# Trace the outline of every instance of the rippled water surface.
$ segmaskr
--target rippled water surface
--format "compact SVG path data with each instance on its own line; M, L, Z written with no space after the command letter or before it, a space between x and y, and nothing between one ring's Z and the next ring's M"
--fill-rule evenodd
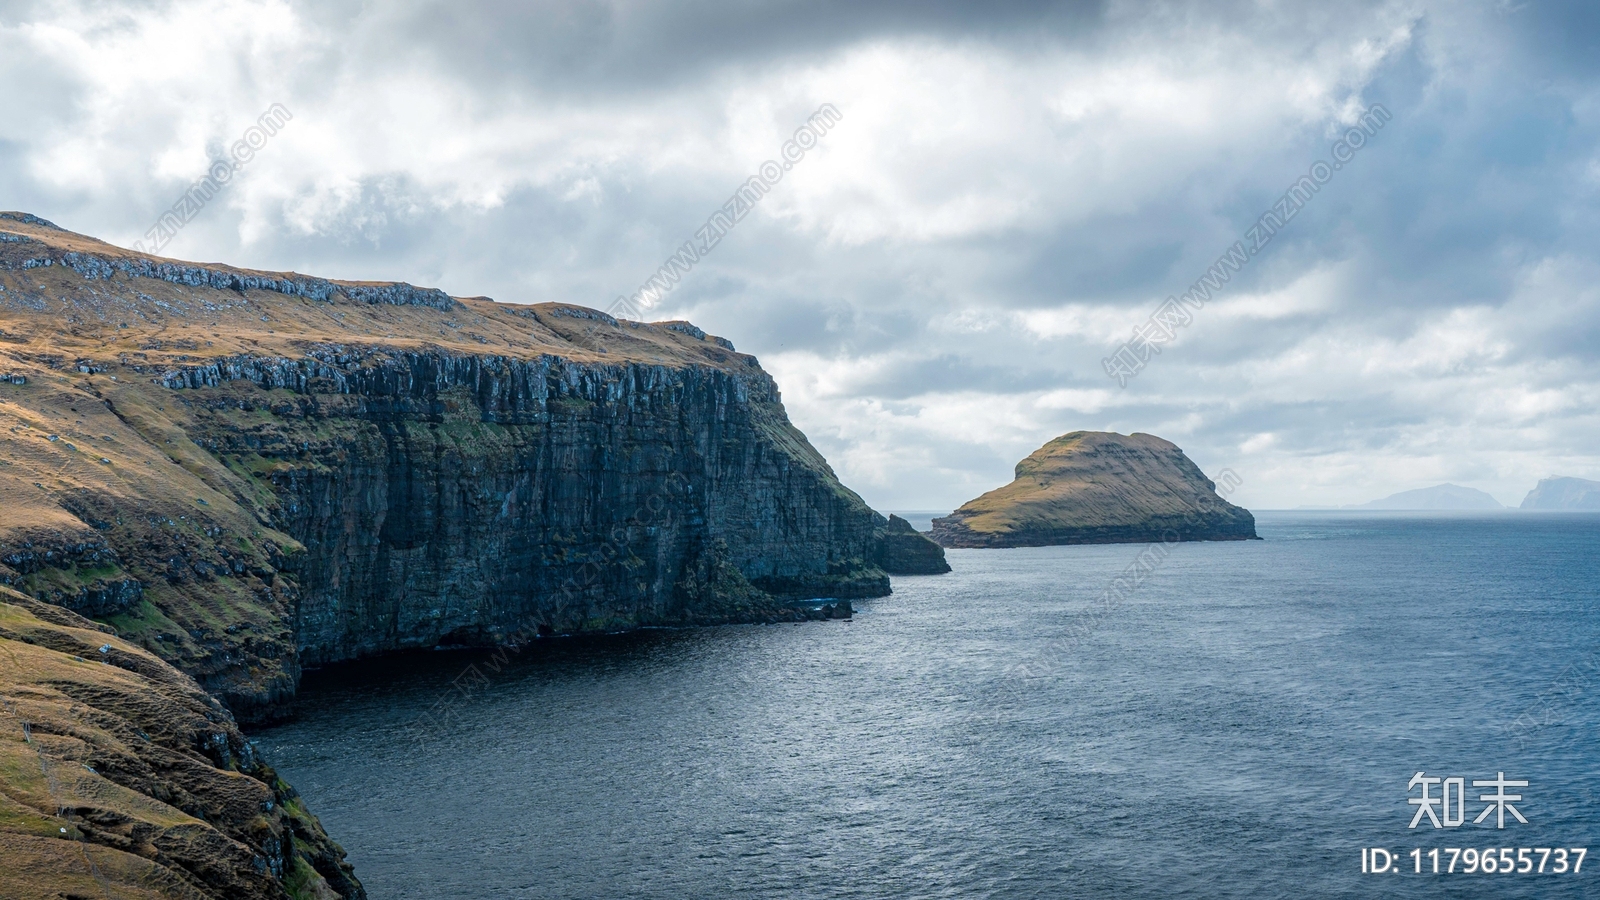
M1600 896L1600 858L1576 875L1425 875L1361 875L1361 848L1591 846L1600 856L1600 516L1261 513L1262 542L1179 545L1131 599L1083 630L1091 602L1141 551L1138 545L951 551L949 576L896 578L892 597L856 603L856 620L538 641L494 672L485 652L431 653L345 667L307 677L301 719L256 735L263 750L318 812L375 898L651 898ZM1475 825L1477 787L1462 828L1408 830L1407 780L1417 773L1530 780L1518 805L1530 824ZM404 729L431 709L448 711L451 727L419 742Z

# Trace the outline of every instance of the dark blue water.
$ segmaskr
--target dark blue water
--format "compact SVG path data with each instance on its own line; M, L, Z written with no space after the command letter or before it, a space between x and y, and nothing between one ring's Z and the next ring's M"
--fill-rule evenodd
M951 552L951 575L896 579L894 596L858 603L856 620L540 641L451 703L452 728L418 742L401 729L452 693L451 683L483 653L437 653L379 662L307 678L303 719L260 734L260 744L345 847L374 898L1409 897L1600 897L1600 858L1575 874L1419 874L1361 874L1361 848L1590 847L1600 855L1600 515L1509 514L1448 517L1365 513L1265 513L1258 518L1264 542L1179 545L1131 599L1073 638L1092 600L1141 550L1137 544ZM1418 771L1468 779L1468 825L1409 830L1408 780ZM1482 806L1473 779L1527 779L1518 807L1530 824L1470 824Z

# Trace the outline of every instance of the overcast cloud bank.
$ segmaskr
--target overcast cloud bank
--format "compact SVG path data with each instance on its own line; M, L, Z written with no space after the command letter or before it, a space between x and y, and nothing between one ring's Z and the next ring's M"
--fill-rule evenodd
M568 3L483 4L181 0L127 4L13 3L0 10L0 72L15 89L0 97L0 203L130 247L275 103L295 117L161 251L177 257L348 278L389 278L512 302L559 300L603 308L635 291L825 103L843 116L649 311L653 318L686 318L758 355L782 385L791 414L849 483L880 508L946 509L1011 479L1011 465L1052 436L1078 429L1154 432L1179 444L1207 471L1238 470L1242 506L1339 505L1447 480L1515 498L1549 474L1599 478L1600 340L1596 12L1586 6L1479 3L1236 4ZM1120 389L1101 364L1167 297L1181 294L1375 103L1394 118L1169 341L1155 364Z

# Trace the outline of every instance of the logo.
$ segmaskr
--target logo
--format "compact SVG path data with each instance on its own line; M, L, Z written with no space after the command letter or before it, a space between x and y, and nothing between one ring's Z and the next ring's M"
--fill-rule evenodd
M1409 780L1407 794L1420 789L1420 797L1408 797L1408 804L1418 807L1408 827L1415 830L1426 816L1433 828L1454 828L1465 824L1467 812L1466 779L1460 776L1448 777L1428 776L1420 770ZM1473 820L1473 824L1483 824L1493 813L1497 829L1504 829L1507 812L1519 823L1528 825L1528 821L1514 803L1523 801L1523 795L1506 793L1506 788L1527 788L1528 780L1508 780L1502 770L1495 779L1472 780L1473 788L1494 788L1493 792L1480 793L1478 801L1486 804ZM1439 792L1437 796L1432 793L1437 786Z

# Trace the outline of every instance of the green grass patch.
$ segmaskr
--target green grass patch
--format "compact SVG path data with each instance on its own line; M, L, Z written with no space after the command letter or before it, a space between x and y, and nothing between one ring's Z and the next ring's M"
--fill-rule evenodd
M318 888L319 883L326 883L305 858L297 852L293 857L284 879L284 886L287 893L294 900L316 900L327 895ZM296 841L298 851L300 842Z
M163 613L163 612L146 597L137 607L116 615L97 620L115 629L118 635L131 639L136 639L144 635L165 632L182 633L183 629Z

